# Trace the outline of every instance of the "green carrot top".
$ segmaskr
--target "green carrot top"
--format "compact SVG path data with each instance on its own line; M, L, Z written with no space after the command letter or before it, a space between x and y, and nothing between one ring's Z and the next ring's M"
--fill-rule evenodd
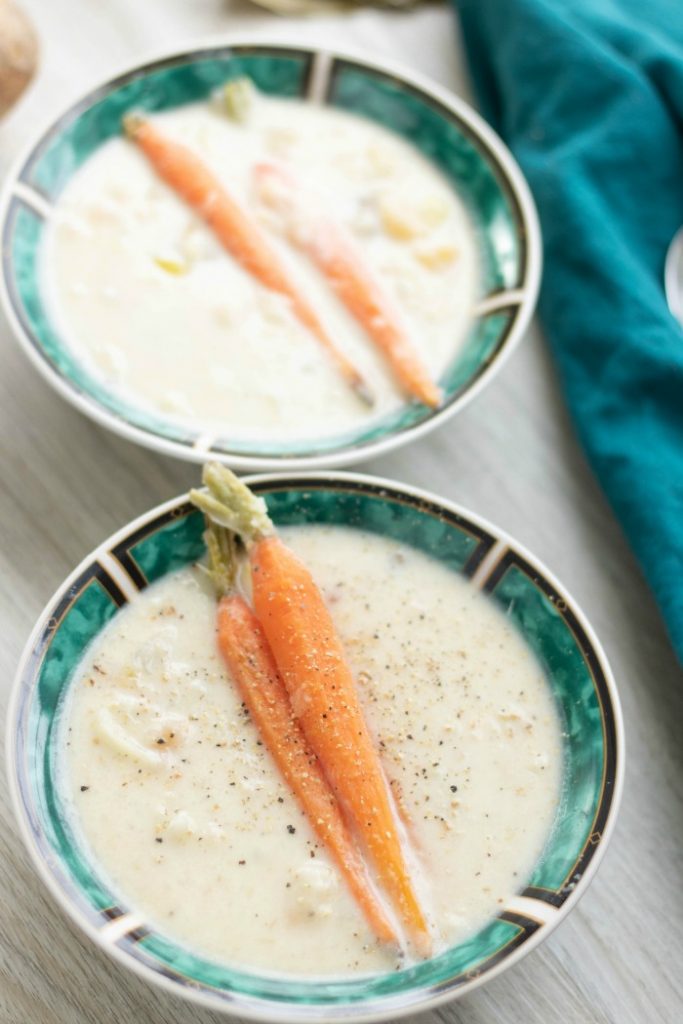
M205 513L207 526L205 538L209 556L209 573L219 596L229 593L234 587L237 568L237 556L236 537L248 544L274 533L274 527L268 515L264 500L254 495L244 483L226 467L216 462L206 464L203 470L202 479L207 491L192 489L189 496L192 503Z
M122 118L121 122L124 134L129 138L133 138L136 132L144 121L144 115L137 111L128 111Z
M205 570L211 579L219 599L235 591L238 563L237 541L234 534L207 519L204 537L208 553L208 566Z

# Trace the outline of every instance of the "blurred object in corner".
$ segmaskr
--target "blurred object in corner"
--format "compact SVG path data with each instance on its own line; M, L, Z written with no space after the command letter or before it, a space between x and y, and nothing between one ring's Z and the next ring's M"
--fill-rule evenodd
M407 9L428 2L438 2L438 0L251 0L255 3L275 13L284 15L331 14L351 9L370 6L400 9Z
M36 70L38 61L38 39L32 24L21 8L12 0L0 0L0 118L6 114L22 94L32 79Z
M683 228L679 228L670 245L667 254L665 266L665 289L668 305L671 313L683 327Z

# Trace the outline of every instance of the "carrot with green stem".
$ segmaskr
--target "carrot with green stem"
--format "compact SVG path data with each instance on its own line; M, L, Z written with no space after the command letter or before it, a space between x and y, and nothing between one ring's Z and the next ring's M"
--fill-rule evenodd
M384 773L362 712L355 683L331 617L322 596L309 571L276 534L263 503L224 466L208 464L202 478L209 492L192 490L190 497L211 522L237 534L247 547L251 576L253 606L291 702L291 707L342 808L359 835L380 881L417 949L425 956L432 950L429 929L408 868L401 827Z
M341 301L385 356L405 392L432 408L438 408L443 396L419 357L387 295L351 238L333 218L319 211L312 211L308 195L305 203L302 191L286 168L272 163L259 163L253 171L259 197L273 211L280 216L290 242L304 252L327 279Z
M271 247L258 226L205 163L188 147L169 138L152 122L135 113L124 116L123 125L126 136L137 144L157 173L209 226L222 245L244 269L269 289L286 296L297 318L317 339L332 359L348 384L365 403L372 404L373 397L361 373L331 339L316 313L291 278L275 250Z
M205 536L209 553L209 572L218 596L217 625L218 646L233 679L265 744L282 776L303 808L314 831L330 853L373 931L382 942L397 944L397 936L371 884L362 858L348 830L335 797L315 755L311 750L293 713L287 691L280 676L262 628L253 612L235 589L236 557L235 534L209 521Z

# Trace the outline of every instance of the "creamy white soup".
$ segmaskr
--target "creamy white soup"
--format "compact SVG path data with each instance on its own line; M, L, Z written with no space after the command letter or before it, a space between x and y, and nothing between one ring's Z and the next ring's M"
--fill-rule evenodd
M111 622L85 654L74 679L61 719L62 785L73 827L124 904L140 912L148 924L203 955L242 967L298 975L343 975L392 971L406 956L379 944L261 742L215 646L215 599L204 574L196 567L177 572L145 590ZM464 939L504 908L508 898L524 885L550 831L560 792L561 738L559 721L542 669L502 612L473 586L419 551L372 534L338 527L313 526L282 530L286 540L306 562L323 590L356 675L362 703L393 792L405 818L437 951Z
M339 350L355 363L375 397L372 408L358 398L312 333L296 318L290 302L246 272L198 217L160 178L136 146L122 137L107 141L76 173L54 207L43 250L43 276L48 299L62 336L93 374L130 402L213 436L286 442L353 431L397 408L407 400L387 362L314 264L284 236L277 215L260 200L253 170L263 161L272 161L292 174L307 205L324 211L350 235L395 308L414 348L436 381L454 357L464 337L477 290L478 262L476 238L462 203L441 174L409 144L375 124L352 115L298 101L273 99L256 95L243 122L229 118L218 102L189 105L155 116L152 123L199 155L242 205L252 213Z

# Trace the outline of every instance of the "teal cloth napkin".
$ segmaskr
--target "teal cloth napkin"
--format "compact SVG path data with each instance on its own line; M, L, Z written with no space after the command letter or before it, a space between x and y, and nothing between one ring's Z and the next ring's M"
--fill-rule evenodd
M629 539L657 599L679 658L683 661L683 332L668 311L662 283L667 246L683 221L683 0L458 0L459 13L471 72L484 112L512 148L534 193L543 230L545 263L539 310L559 371L565 395L587 455Z

